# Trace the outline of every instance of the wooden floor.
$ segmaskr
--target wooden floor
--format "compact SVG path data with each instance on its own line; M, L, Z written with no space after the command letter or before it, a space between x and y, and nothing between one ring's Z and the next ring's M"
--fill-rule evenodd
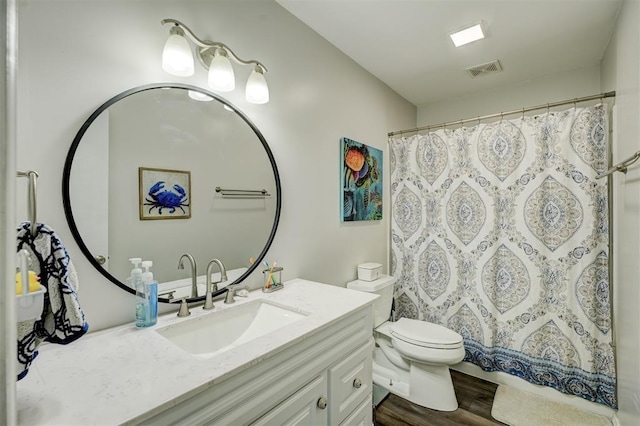
M459 406L458 410L451 412L442 412L421 407L394 395L390 394L379 404L374 413L376 426L394 426L398 425L419 426L499 425L504 424L493 419L491 415L491 410L497 385L462 373L451 370L451 374Z

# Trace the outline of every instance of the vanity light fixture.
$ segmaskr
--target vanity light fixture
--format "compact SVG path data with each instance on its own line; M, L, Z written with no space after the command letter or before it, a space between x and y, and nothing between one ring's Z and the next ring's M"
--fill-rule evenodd
M204 68L208 70L208 84L213 90L221 92L233 91L235 87L235 75L230 59L240 65L248 65L253 68L247 82L245 96L248 102L256 104L263 104L269 102L269 91L264 74L267 70L263 64L256 60L242 60L227 46L223 43L200 39L185 25L179 21L172 19L163 19L161 25L172 24L169 37L164 47L162 62L164 70L172 75L181 76L190 76L194 74L194 62L189 40L196 46L196 57Z
M479 23L472 26L463 29L454 33L450 34L450 36L455 46L458 47L484 38L485 36L481 23Z

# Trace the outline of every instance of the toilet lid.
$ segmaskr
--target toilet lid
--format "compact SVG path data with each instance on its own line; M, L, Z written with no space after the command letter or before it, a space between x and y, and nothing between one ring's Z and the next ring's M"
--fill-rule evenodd
M436 348L455 348L461 346L463 339L461 335L447 328L437 324L405 318L402 318L396 322L390 324L392 330L391 334L396 338L415 345Z

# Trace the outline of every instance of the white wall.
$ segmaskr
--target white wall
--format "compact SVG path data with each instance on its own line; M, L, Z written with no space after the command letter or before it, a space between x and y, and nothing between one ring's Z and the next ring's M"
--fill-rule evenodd
M387 264L388 215L380 222L341 224L339 217L339 138L345 136L387 151L387 131L415 126L415 107L404 100L272 1L192 1L22 0L20 4L20 43L18 99L18 167L37 169L41 173L38 198L40 220L55 228L69 250L80 277L80 300L92 331L133 320L133 297L102 278L83 257L69 232L63 212L60 189L64 159L73 137L90 113L112 96L134 86L155 82L176 81L206 87L206 72L197 65L196 76L187 79L169 76L161 68L161 51L170 29L159 24L164 17L184 21L200 38L224 41L242 58L258 58L269 69L267 76L271 91L271 102L265 105L248 105L241 89L234 92L227 98L244 111L263 133L273 151L281 175L283 196L281 223L268 257L284 267L283 279L301 277L342 286L355 277L356 265L367 260ZM23 200L18 200L18 218L26 218ZM249 71L236 69L239 84L247 78ZM384 202L389 204L388 185L385 189ZM257 285L262 277L255 275L251 277Z
M640 425L640 284L640 251L638 243L640 236L640 168L633 165L626 175L617 172L613 177L614 263L614 327L616 331L617 351L619 418L623 425ZM640 149L640 3L636 0L625 0L619 15L614 34L602 62L602 90L616 90L616 120L614 127L613 161L617 162L630 156Z
M600 93L600 73L599 66L549 75L517 85L505 86L495 90L478 92L467 97L450 99L440 102L419 106L417 113L418 126L423 126L465 119L536 106L577 97ZM527 114L542 113L546 110L539 110ZM489 75L479 78L493 78L497 75Z

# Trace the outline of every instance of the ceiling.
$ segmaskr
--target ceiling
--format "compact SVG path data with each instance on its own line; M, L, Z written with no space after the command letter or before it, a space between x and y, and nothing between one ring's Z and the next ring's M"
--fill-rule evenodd
M601 62L615 24L621 0L325 0L275 0L282 6L351 58L410 102L417 106L466 95L504 85L516 85L554 73L595 66ZM488 37L456 49L447 34L482 21ZM499 60L503 71L471 78L465 69L495 60Z

